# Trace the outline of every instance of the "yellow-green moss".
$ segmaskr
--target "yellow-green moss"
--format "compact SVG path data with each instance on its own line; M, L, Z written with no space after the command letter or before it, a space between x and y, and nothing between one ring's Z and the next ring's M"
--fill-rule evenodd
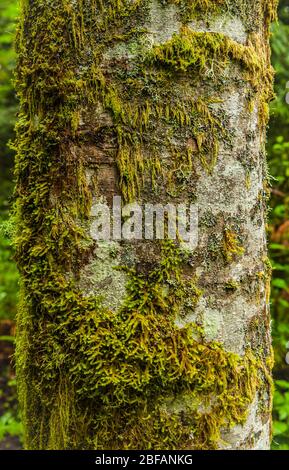
M231 262L234 258L235 257L239 257L244 254L244 249L240 244L237 234L232 231L233 230L226 229L224 230L223 239L223 254L227 262Z
M249 350L242 358L227 352L216 342L207 343L201 330L194 323L182 329L175 325L188 289L197 301L201 293L194 281L183 276L186 261L177 243L165 243L160 247L161 261L145 275L124 267L129 278L126 298L117 312L112 312L96 297L83 295L78 285L77 272L87 262L94 247L87 235L91 198L85 175L85 162L74 153L74 146L81 146L83 137L79 129L79 115L99 102L110 115L117 140L117 160L120 190L127 201L139 194L146 170L153 179L163 171L160 159L161 149L151 135L156 123L179 132L186 128L193 128L193 134L183 152L172 145L171 152L176 160L167 173L171 193L175 191L174 168L192 171L194 153L209 171L217 157L218 141L222 134L222 121L210 106L210 99L201 96L197 101L188 96L180 106L170 99L166 86L174 75L195 66L198 73L216 57L220 66L230 58L239 61L252 77L253 71L261 72L261 67L252 48L237 47L220 35L194 34L186 28L164 46L158 46L144 60L134 75L111 84L99 67L102 51L111 44L138 33L129 29L130 16L137 11L140 15L143 2L113 1L104 2L83 0L74 5L66 0L55 0L53 11L47 2L22 2L22 18L17 38L18 60L16 83L21 107L17 126L16 191L15 217L17 222L16 255L22 280L21 299L18 316L17 367L19 394L26 436L26 447L33 449L163 449L192 448L211 449L217 447L221 428L244 422L248 407L254 398L263 377L269 376L262 359ZM144 99L139 91L150 79L157 84L155 100ZM226 251L231 254L242 254L235 239L226 235ZM184 410L175 404L175 399L184 396ZM144 154L144 141L152 151L147 160ZM174 71L166 70L167 60ZM94 15L97 7L101 16ZM111 30L106 26L109 17ZM122 35L117 31L122 24Z
M257 35L251 35L249 45L245 46L237 43L223 34L219 33L205 32L196 32L184 25L179 34L174 34L172 39L161 45L156 45L153 49L151 55L151 62L169 67L177 71L192 73L199 72L209 73L212 78L220 76L223 70L233 61L241 65L245 80L251 82L255 90L255 98L253 102L257 101L259 111L259 115L261 124L266 125L268 120L268 102L273 96L272 86L273 70L268 61L267 50L262 38Z
M270 25L270 23L276 21L277 19L277 9L279 4L279 0L264 0L265 12L265 17L268 25Z
M68 291L64 285L61 296L53 303L45 291L41 307L48 303L46 316L40 315L27 338L27 328L30 316L26 309L19 312L19 323L18 348L21 352L18 363L20 380L29 381L21 398L28 433L27 444L29 448L85 448L108 449L125 448L140 449L215 448L220 438L220 428L244 422L248 406L254 398L264 374L264 365L248 350L244 358L224 351L221 345L215 342L205 343L201 330L194 324L179 329L175 324L182 299L181 293L185 286L182 277L182 255L171 241L162 246L162 260L157 268L144 276L127 269L130 279L127 286L127 297L116 315L103 307L100 300L91 298L84 299L79 291ZM174 406L175 397L184 394L190 397L181 410ZM26 365L22 361L24 342L28 356ZM83 423L83 434L79 428L78 422ZM23 321L28 322L22 332ZM105 424L114 422L113 427Z
M181 16L184 21L188 21L196 17L203 17L203 15L209 14L211 15L222 10L222 8L226 8L228 6L226 0L165 0L169 3L177 5L180 9L181 13Z
M203 71L214 69L214 63L218 75L221 69L228 65L230 60L235 60L239 62L246 68L256 73L260 68L260 62L255 50L252 46L244 46L237 43L221 33L203 32L196 32L192 30L187 26L183 26L179 34L174 34L172 39L161 45L157 45L153 48L152 57L153 62L173 67L176 71L186 71L189 69L197 69Z
M257 23L261 20L259 13L254 14L250 4L251 0L163 0L168 3L177 5L180 9L180 13L182 20L186 23L191 20L196 18L199 19L207 19L212 17L217 14L226 14L233 15L237 12L249 31L254 27L254 22ZM261 0L259 12L263 8L266 25L269 27L270 23L277 20L277 8L280 0Z

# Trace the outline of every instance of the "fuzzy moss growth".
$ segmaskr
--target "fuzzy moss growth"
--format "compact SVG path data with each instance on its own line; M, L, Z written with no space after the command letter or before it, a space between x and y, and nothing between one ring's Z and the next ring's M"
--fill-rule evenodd
M152 59L154 62L173 67L176 71L186 71L193 68L200 70L202 72L212 68L214 63L219 67L223 68L232 60L240 62L245 68L251 70L253 74L260 70L260 61L253 47L240 45L223 34L219 33L212 33L196 32L185 26L181 29L180 34L175 34L172 38L163 45L155 46L152 52Z
M170 3L173 3L181 8L183 14L183 18L186 19L194 18L195 16L199 16L209 12L210 14L218 12L223 7L227 5L225 0L166 0Z
M212 33L196 32L184 25L179 34L174 34L172 38L164 44L155 46L152 51L150 60L154 63L173 68L175 71L186 72L210 73L211 77L219 76L228 64L234 61L241 65L245 79L251 83L255 90L255 96L253 102L258 102L259 112L260 124L266 125L268 121L268 102L273 96L272 86L273 74L273 70L268 61L267 50L264 46L262 38L257 35L252 35L249 44L245 46L237 43L221 33ZM252 103L250 108L253 109Z
M265 16L268 24L277 20L277 10L279 2L279 0L265 0Z
M33 328L33 343L31 344L32 325L29 314L26 309L19 313L19 348L26 346L29 360L26 364L20 355L18 365L20 374L25 372L27 391L22 389L22 404L26 419L27 443L29 448L56 449L66 448L101 449L140 449L144 448L165 449L191 448L213 449L220 439L220 428L243 423L246 417L247 408L256 395L263 373L264 365L248 351L244 358L224 351L221 345L215 342L206 343L203 338L202 331L193 324L183 328L175 327L175 320L179 313L181 293L185 286L181 273L182 255L173 243L165 243L162 248L162 260L159 266L146 276L137 275L134 271L130 271L126 298L116 315L104 308L99 299L84 299L79 292L64 288L58 300L47 306L47 315L40 316ZM175 404L175 397L184 396L184 403L179 411ZM41 309L49 300L48 295L44 293ZM38 412L38 423L32 422L36 408ZM46 317L49 313L53 318L53 323ZM114 422L113 429L105 423ZM36 350L42 354L35 357Z
M236 14L237 11L244 23L248 26L248 30L254 28L254 19L255 23L261 20L257 12L256 17L252 16L251 0L164 0L168 3L177 5L180 9L180 13L184 23L186 23L194 19L202 19L207 19L219 13L228 13L232 15ZM269 27L271 22L276 21L277 17L277 9L279 0L261 0L259 3L259 11L263 10L265 21L269 29Z
M153 185L160 174L173 197L177 197L180 177L191 179L194 158L199 158L205 169L211 170L218 153L218 142L223 134L221 117L212 108L213 97L202 96L197 99L184 95L183 77L175 73L187 71L195 63L198 71L217 54L221 64L232 55L252 72L251 49L235 49L220 36L195 36L186 29L166 45L154 50L154 61L148 52L140 59L140 50L130 64L120 57L118 74L112 75L101 66L105 50L130 38L137 40L145 33L133 21L145 14L145 1L81 1L55 0L53 10L48 2L22 2L22 17L17 38L18 62L16 81L21 107L17 126L16 193L15 217L17 224L16 247L18 264L22 279L21 302L18 315L17 366L19 394L26 435L26 447L30 449L210 449L218 447L221 428L243 423L264 376L268 376L263 357L248 350L243 358L227 352L218 342L205 342L202 330L193 323L181 329L175 325L188 291L196 301L201 294L192 277L183 276L188 267L178 244L166 243L159 247L160 261L145 274L124 267L128 277L126 298L117 312L110 311L98 297L84 295L79 286L78 273L91 257L95 247L88 234L91 194L85 171L87 162L76 150L87 144L87 135L100 132L93 119L84 133L80 118L88 110L100 108L110 119L111 140L116 142L114 158L119 172L119 187L124 198L129 201L139 195L149 173ZM172 161L166 169L160 159L164 149L169 152ZM173 95L166 89L174 77L178 91ZM166 53L174 69L166 71ZM164 137L160 144L157 131L160 127ZM234 241L230 240L230 251L237 250ZM171 135L180 138L176 145ZM206 49L199 43L206 39ZM179 95L185 97L179 105Z
M239 257L243 255L245 250L244 249L240 244L238 240L237 234L232 231L233 230L226 229L224 230L223 241L223 254L227 262L231 262L234 258L235 257Z

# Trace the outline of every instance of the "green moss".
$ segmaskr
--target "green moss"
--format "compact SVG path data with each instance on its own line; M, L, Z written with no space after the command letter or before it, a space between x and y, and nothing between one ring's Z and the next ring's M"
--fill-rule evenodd
M276 21L277 19L277 9L279 4L279 0L264 0L265 12L266 22L267 20L267 25L270 25L270 23Z
M26 436L26 447L32 449L173 449L182 448L211 449L217 447L221 428L243 423L248 409L262 381L269 373L263 363L265 359L249 350L242 357L226 352L218 342L205 342L203 331L193 323L181 329L176 323L189 292L191 303L187 308L194 309L201 295L194 274L183 274L190 268L177 242L159 245L160 261L146 275L124 267L128 280L125 299L115 313L110 311L98 297L84 295L79 286L78 272L90 259L94 244L87 234L91 204L91 189L85 175L85 160L74 151L85 143L79 120L84 111L100 103L111 119L116 144L116 162L119 172L119 187L125 200L132 200L141 192L148 174L153 184L160 175L172 195L177 194L180 170L183 178L191 178L195 159L199 159L206 170L211 172L218 153L218 141L223 135L222 120L213 107L214 98L205 96L193 100L184 93L183 74L193 68L199 73L216 58L221 67L231 58L244 66L251 81L254 70L261 77L262 68L252 48L239 48L220 35L196 34L186 29L163 46L157 46L142 62L138 56L132 71L125 62L114 83L100 68L102 52L126 38L143 35L130 20L145 12L145 2L113 1L104 2L83 0L76 4L63 0L55 0L53 10L49 2L22 2L22 17L17 38L18 62L16 81L21 107L17 126L16 193L15 215L17 226L15 241L18 264L22 279L21 302L18 315L17 368L19 394ZM228 261L242 250L233 235L225 232L225 246ZM166 169L160 157L164 148L169 149L172 162ZM167 88L173 77L178 91L173 95ZM157 141L159 127L163 132L165 145ZM171 135L179 137L180 142L173 144ZM180 396L185 397L181 409L178 401ZM147 98L144 89L154 90ZM180 94L184 99L179 105Z
M254 97L251 103L251 110L253 110L253 104L258 101L260 123L266 126L268 119L268 102L272 97L272 85L273 71L268 60L267 50L263 43L263 39L257 35L251 35L250 41L249 45L244 46L235 42L223 34L219 33L196 32L184 25L179 34L174 34L172 38L164 44L155 46L152 51L150 60L154 63L173 68L176 71L194 73L206 73L210 72L210 77L219 76L222 71L233 61L241 65L245 79L250 82L255 90Z
M180 15L184 23L187 23L192 20L197 19L204 20L212 19L217 14L228 14L231 16L238 15L242 20L248 31L254 31L256 27L256 24L261 24L261 17L264 13L265 22L268 29L271 22L276 21L277 17L277 9L279 0L262 0L259 2L255 11L252 9L251 0L163 0L167 3L177 5L180 10Z
M225 288L226 290L231 291L235 291L239 289L240 287L240 283L233 279L232 279L227 282L226 281Z
M133 448L173 449L178 448L214 448L220 438L220 428L244 422L248 406L256 394L263 372L263 365L248 351L244 359L224 351L221 345L215 342L205 343L201 330L194 324L179 328L175 326L175 320L178 315L181 301L180 291L185 287L182 277L182 256L173 243L165 243L162 249L162 260L157 268L145 276L126 269L130 279L127 286L127 297L116 315L106 309L98 299L89 298L83 299L80 292L64 289L60 298L46 307L48 314L53 316L53 323L45 316L40 316L32 331L27 330L29 315L26 309L19 313L19 325L26 323L24 331L19 330L18 345L21 351L18 367L21 381L25 372L27 388L20 395L25 416L26 428L30 433L27 437L27 447L32 448L94 448L98 449ZM183 409L174 411L174 399L181 394L190 395L190 402L184 405ZM24 344L30 361L21 365ZM87 420L82 434L77 423L85 421L85 415ZM106 422L113 422L115 426L107 426ZM172 404L170 408L166 406L167 401Z
M179 34L174 34L172 39L161 45L157 45L153 48L152 55L152 61L158 63L172 67L178 71L186 71L189 69L197 69L201 71L212 69L215 62L218 74L220 67L224 68L232 59L241 62L242 65L255 72L260 68L260 62L253 48L238 44L223 34L219 33L203 32L196 32L184 25Z
M183 21L188 21L196 17L201 17L202 19L204 14L209 14L211 15L222 10L223 7L227 7L227 2L224 0L167 0L168 3L171 3L176 5L180 8L181 14Z
M239 257L243 255L245 250L244 249L240 244L237 234L233 232L233 231L229 229L225 229L224 231L223 238L223 254L227 262L232 262L232 261L235 257Z

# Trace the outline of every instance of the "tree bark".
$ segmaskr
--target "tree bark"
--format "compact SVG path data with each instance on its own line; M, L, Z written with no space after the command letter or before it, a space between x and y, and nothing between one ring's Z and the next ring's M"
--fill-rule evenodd
M21 298L18 316L17 361L18 387L28 449L269 449L270 443L271 409L271 352L269 306L270 264L267 257L265 228L266 218L267 177L265 148L268 102L272 96L272 74L268 41L270 21L275 18L275 1L147 0L55 0L51 2L23 0L17 41L18 59L16 83L21 105L17 128L15 238L18 265L21 275ZM198 245L193 251L178 240L95 240L97 204L105 201L112 208L113 196L121 196L123 203L164 204L194 203L199 212Z

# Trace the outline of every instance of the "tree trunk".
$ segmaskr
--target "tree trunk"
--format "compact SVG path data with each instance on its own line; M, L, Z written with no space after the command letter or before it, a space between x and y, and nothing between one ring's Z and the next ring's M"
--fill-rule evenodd
M21 105L17 128L16 248L21 280L21 298L18 316L17 365L19 395L28 449L268 449L270 444L271 402L271 353L269 307L270 264L267 257L265 232L267 183L265 137L272 78L268 41L270 21L275 17L275 0L82 0L22 1L22 14L17 38L18 62L16 82ZM124 203L172 205L195 204L199 219L197 248L178 239L153 240L122 238L116 226L113 239L99 240L96 234L99 203L104 201L111 209L117 195ZM134 230L127 219L126 233Z

